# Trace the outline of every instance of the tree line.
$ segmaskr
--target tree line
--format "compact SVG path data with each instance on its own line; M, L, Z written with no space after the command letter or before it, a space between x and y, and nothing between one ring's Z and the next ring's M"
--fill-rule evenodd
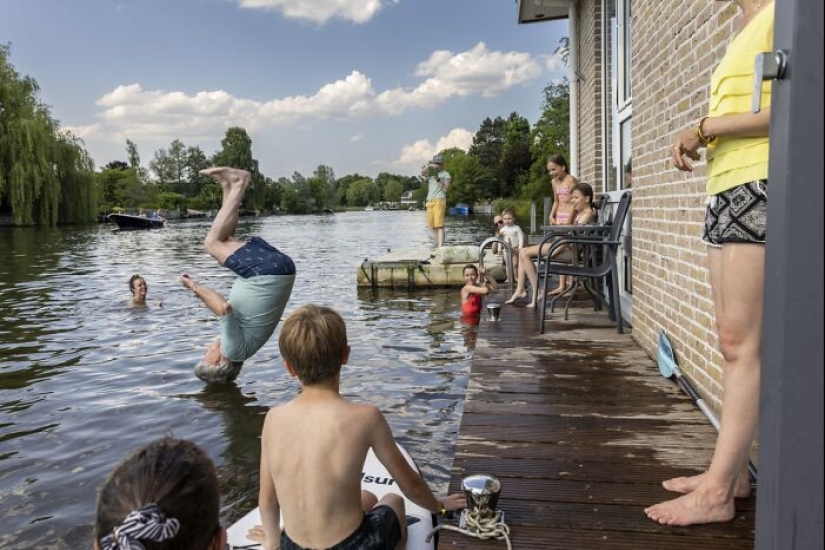
M215 165L225 165L248 170L253 176L242 207L260 213L312 213L327 208L354 208L382 202L397 202L409 191L416 203L423 204L428 187L420 177L382 172L373 178L356 173L337 178L331 166L320 164L309 177L295 172L291 177L270 178L261 173L258 160L254 157L251 137L243 127L228 127L218 150L209 156L199 147L174 139L167 148L156 150L144 169L136 142L126 139L125 160L114 160L97 170L80 140L60 129L59 124L37 98L39 87L33 78L18 74L9 62L10 46L0 44L0 217L6 216L19 225L91 222L101 214L123 209L216 210L221 204L221 189L217 183L198 174L201 169ZM566 79L544 87L541 116L533 126L518 113L483 119L468 151L452 148L440 152L454 180L448 192L448 203L475 203L504 199L511 205L536 200L549 193L549 181L543 165L552 153L567 154L569 135L569 87Z

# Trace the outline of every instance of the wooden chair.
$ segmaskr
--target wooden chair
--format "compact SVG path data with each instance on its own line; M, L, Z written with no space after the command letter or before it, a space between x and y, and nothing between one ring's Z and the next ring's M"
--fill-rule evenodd
M539 265L543 264L542 277L542 291L540 322L540 333L544 333L547 301L546 297L548 281L552 275L564 275L574 277L594 279L606 278L607 291L610 297L609 301L611 318L616 321L618 333L623 333L623 325L619 292L617 262L618 249L621 239L623 228L631 202L631 191L626 191L621 195L611 219L607 223L571 228L573 234L545 236L539 249L545 242L554 239L543 256ZM572 264L553 262L553 255L559 248L569 245L573 247L573 257L581 260ZM585 285L596 303L606 301L599 291Z

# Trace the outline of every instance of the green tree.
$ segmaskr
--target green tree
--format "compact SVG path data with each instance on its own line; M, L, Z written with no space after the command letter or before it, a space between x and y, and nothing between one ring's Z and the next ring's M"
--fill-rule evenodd
M66 133L60 132L58 122L52 118L48 109L38 99L39 86L33 78L20 75L9 62L10 49L9 45L0 45L0 212L10 213L17 225L39 224L53 225L60 221L89 221L93 220L95 199L92 174L93 166L80 141Z
M227 129L224 137L221 141L221 150L216 153L213 163L218 166L229 166L253 172L256 168L252 153L252 140L244 128L238 127L231 127Z
M184 210L187 206L187 198L182 194L170 192L159 193L156 199L157 201L157 206L166 210Z
M528 120L514 112L506 120L501 160L501 167L500 196L515 195L521 183L533 163L533 159L531 151L531 129Z
M349 186L347 193L347 204L350 206L366 206L370 204L379 202L381 198L380 190L377 184L370 178L366 177L352 182Z
M309 181L315 203L315 207L319 210L326 207L331 207L337 205L337 199L335 191L336 182L334 172L330 166L324 165L319 165L316 169L313 176Z
M534 187L543 185L545 189L549 182L545 166L547 159L554 154L561 154L569 159L569 81L565 78L560 82L548 84L543 91L542 114L532 129L531 150L534 160L530 170L530 186Z
M488 169L493 175L496 181L502 181L501 166L501 162L505 138L506 121L499 116L492 120L488 117L483 120L479 129L476 133L473 139L473 143L469 149L469 153L477 158L482 166Z
M148 182L148 174L145 168L142 167L140 157L137 146L134 142L127 138L126 143L127 156L129 165L135 172L140 181L144 183Z
M350 185L354 182L365 178L366 177L356 173L346 175L337 180L336 185L336 192L338 204L348 206L353 206L348 201L348 192Z
M397 178L390 178L385 184L383 191L384 200L395 203L399 202L404 190L403 184Z
M149 170L153 173L155 184L164 189L168 188L171 182L175 181L177 171L175 165L175 161L170 155L167 149L162 148L155 151L153 159L149 163Z
M448 190L448 200L451 205L461 202L474 204L482 200L490 199L494 196L490 191L494 186L494 178L492 172L481 164L477 157L469 155L456 156L451 162L450 169L453 181Z
M186 196L191 197L197 195L202 186L212 180L199 174L200 171L209 167L210 163L205 153L197 146L190 146L186 149L185 160L185 179L186 183L182 192Z

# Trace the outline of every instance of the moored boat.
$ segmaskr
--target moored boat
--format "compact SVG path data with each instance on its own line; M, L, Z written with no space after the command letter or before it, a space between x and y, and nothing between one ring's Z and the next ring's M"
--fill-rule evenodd
M453 207L449 207L448 214L452 216L468 216L470 212L470 208L469 204L463 203L458 203Z
M136 216L124 214L109 214L108 219L117 224L119 229L124 230L151 229L161 228L165 226L165 220L161 218L153 218L141 216Z

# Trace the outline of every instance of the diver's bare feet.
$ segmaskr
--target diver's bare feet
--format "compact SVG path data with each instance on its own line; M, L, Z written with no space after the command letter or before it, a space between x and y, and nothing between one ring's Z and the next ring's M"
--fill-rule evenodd
M516 290L510 299L505 302L505 304L511 304L520 299L526 298L527 294L526 291L522 290L523 291Z
M724 490L699 488L678 498L660 503L645 509L645 514L652 520L664 525L683 526L697 524L702 524L731 521L735 515L734 501L732 496L727 496Z
M692 476L678 477L667 480L662 483L663 487L669 491L686 494L696 490L704 480L707 475L705 471L704 473ZM751 494L751 488L749 474L740 474L736 482L734 489L734 498L748 498Z
M244 190L248 185L251 179L251 175L248 171L229 167L213 167L199 171L199 174L204 176L211 177L219 182L226 193L233 188Z

